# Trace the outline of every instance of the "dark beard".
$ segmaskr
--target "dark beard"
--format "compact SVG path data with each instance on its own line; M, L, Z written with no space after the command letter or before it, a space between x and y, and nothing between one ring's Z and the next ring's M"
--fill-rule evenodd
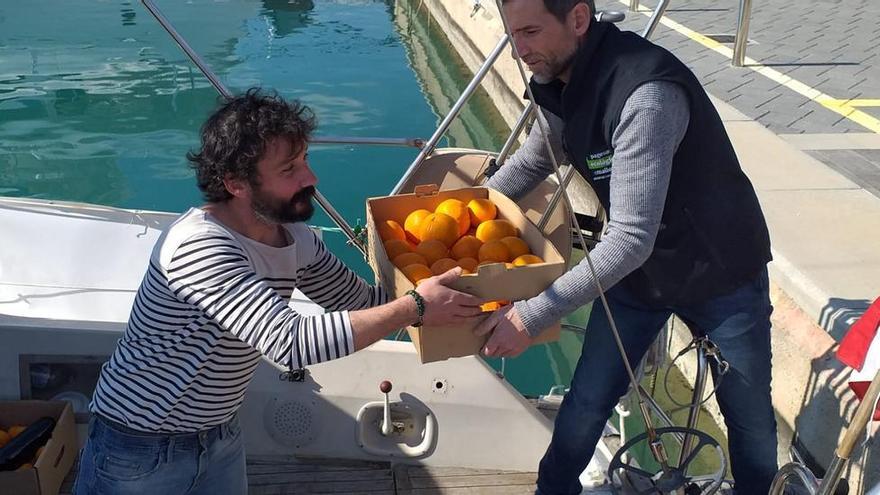
M264 195L260 189L256 189L252 199L252 208L257 217L267 223L274 223L278 224L287 223L304 222L310 219L314 212L314 207L311 201L316 191L314 186L308 186L297 193L288 200L277 200Z

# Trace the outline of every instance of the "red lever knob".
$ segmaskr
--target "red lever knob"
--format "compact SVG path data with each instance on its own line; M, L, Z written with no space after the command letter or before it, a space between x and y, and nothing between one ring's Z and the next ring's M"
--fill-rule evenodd
M392 384L389 380L385 380L380 383L379 387L381 392L385 394L390 393L392 389Z

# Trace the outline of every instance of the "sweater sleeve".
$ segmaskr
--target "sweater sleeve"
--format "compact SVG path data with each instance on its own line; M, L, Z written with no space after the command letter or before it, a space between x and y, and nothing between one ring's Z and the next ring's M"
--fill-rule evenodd
M304 249L308 254L297 274L297 288L311 300L327 310L334 311L366 309L388 302L387 293L379 286L371 286L336 257L310 228L302 226L305 233L301 235L302 243L309 243Z
M543 128L536 123L523 144L484 185L495 190L516 201L533 189L542 181L554 172L553 164L545 142ZM546 125L550 128L550 143L553 150L553 154L560 163L564 158L560 129L562 125L562 121L554 115L544 112Z
M690 112L687 95L681 87L671 82L652 81L639 86L628 98L622 110L620 121L612 136L613 157L610 178L610 195L609 220L606 233L590 254L602 286L606 291L644 263L651 254L660 224L669 183L674 155L687 130ZM539 295L530 299L514 303L529 334L534 336L574 310L598 297L598 288L586 260L582 260Z

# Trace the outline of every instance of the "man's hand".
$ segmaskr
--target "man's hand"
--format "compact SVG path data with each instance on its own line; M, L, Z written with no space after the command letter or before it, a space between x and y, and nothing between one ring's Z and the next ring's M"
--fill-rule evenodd
M512 304L497 310L474 330L475 335L482 336L492 332L492 334L483 350L484 355L491 357L514 357L520 354L528 348L532 341L532 337L528 335L516 309Z
M425 301L425 311L423 320L426 325L445 325L464 322L482 314L480 306L481 300L474 296L448 288L447 285L458 279L462 271L461 267L456 267L440 275L428 278L418 285L417 291Z

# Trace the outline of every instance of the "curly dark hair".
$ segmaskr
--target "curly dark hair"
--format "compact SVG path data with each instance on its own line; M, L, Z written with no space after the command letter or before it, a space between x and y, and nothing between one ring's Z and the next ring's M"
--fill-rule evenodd
M287 102L275 92L265 92L258 88L253 88L244 93L229 100L210 116L201 129L201 150L187 153L191 168L195 170L198 186L207 202L224 202L232 197L223 183L224 178L244 179L253 185L258 185L257 162L263 155L267 145L273 138L282 137L290 140L292 151L298 154L306 145L316 125L315 113L295 99Z

